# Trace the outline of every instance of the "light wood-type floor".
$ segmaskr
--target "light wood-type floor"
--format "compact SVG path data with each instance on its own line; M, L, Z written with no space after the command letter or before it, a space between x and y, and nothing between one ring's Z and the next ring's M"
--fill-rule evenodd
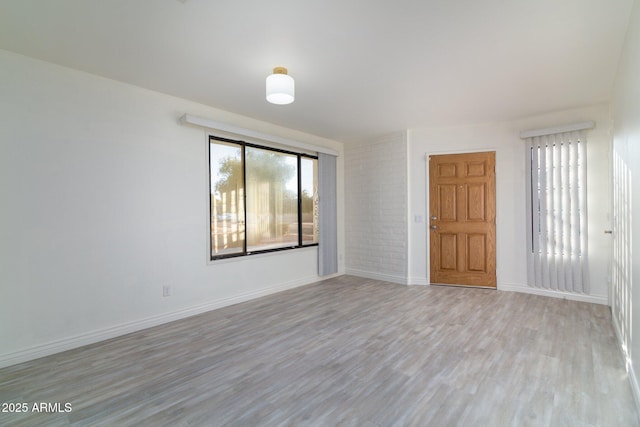
M0 370L0 401L5 402L71 403L72 412L52 414L30 413L20 415L0 413L0 425L219 426L269 426L292 425L335 426L627 426L640 425L620 353L618 349L608 307L495 290L397 285L373 280L343 276L55 355Z

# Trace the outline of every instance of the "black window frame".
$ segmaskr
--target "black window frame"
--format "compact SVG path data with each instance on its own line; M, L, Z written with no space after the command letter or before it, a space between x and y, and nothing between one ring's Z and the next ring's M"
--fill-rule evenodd
M208 226L209 232L208 241L209 255L210 261L248 256L318 246L318 242L312 243L303 243L302 204L302 175L301 171L302 159L305 158L318 160L318 156L314 155L261 145L245 141L226 138L213 135L209 135L207 152L208 156L209 196L209 211ZM298 236L298 241L296 245L259 250L247 251L246 219L247 217L246 170L246 149L247 147L260 149L295 156L297 157L297 204L298 210L297 214ZM236 144L241 147L241 155L243 186L245 190L242 195L243 199L244 219L244 235L242 252L231 253L227 254L213 255L212 250L212 228L211 219L213 213L211 207L212 188L211 169L211 145L212 141L218 141Z

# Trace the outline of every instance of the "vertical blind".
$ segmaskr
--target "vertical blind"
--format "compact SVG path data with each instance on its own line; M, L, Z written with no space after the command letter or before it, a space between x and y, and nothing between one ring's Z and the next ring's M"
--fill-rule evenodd
M338 269L337 242L337 197L336 156L322 153L318 153L318 169L319 181L318 186L319 208L319 227L318 274L321 276L337 273Z
M526 137L527 151L527 174L529 178L529 196L527 201L529 214L528 253L529 286L568 292L581 293L589 293L588 266L587 230L586 130L574 131Z

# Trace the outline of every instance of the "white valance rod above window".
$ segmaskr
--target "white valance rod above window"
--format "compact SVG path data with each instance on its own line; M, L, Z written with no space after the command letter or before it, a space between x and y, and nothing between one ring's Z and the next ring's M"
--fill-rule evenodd
M528 130L520 132L520 138L523 139L542 136L558 134L583 130L595 128L595 123L592 121L587 121L585 122L577 123L568 125L548 128L531 130Z
M327 147L318 146L268 134L223 123L200 117L188 114L184 114L180 119L181 124L187 124L220 131L242 137L256 139L261 141L270 142L296 148L337 156L339 154L337 151Z

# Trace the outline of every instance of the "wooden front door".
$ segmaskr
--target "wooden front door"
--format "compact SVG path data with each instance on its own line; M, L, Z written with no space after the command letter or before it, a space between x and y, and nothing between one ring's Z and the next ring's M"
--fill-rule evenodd
M429 160L430 228L430 283L490 287L496 287L495 184L495 152L474 153L430 156Z

